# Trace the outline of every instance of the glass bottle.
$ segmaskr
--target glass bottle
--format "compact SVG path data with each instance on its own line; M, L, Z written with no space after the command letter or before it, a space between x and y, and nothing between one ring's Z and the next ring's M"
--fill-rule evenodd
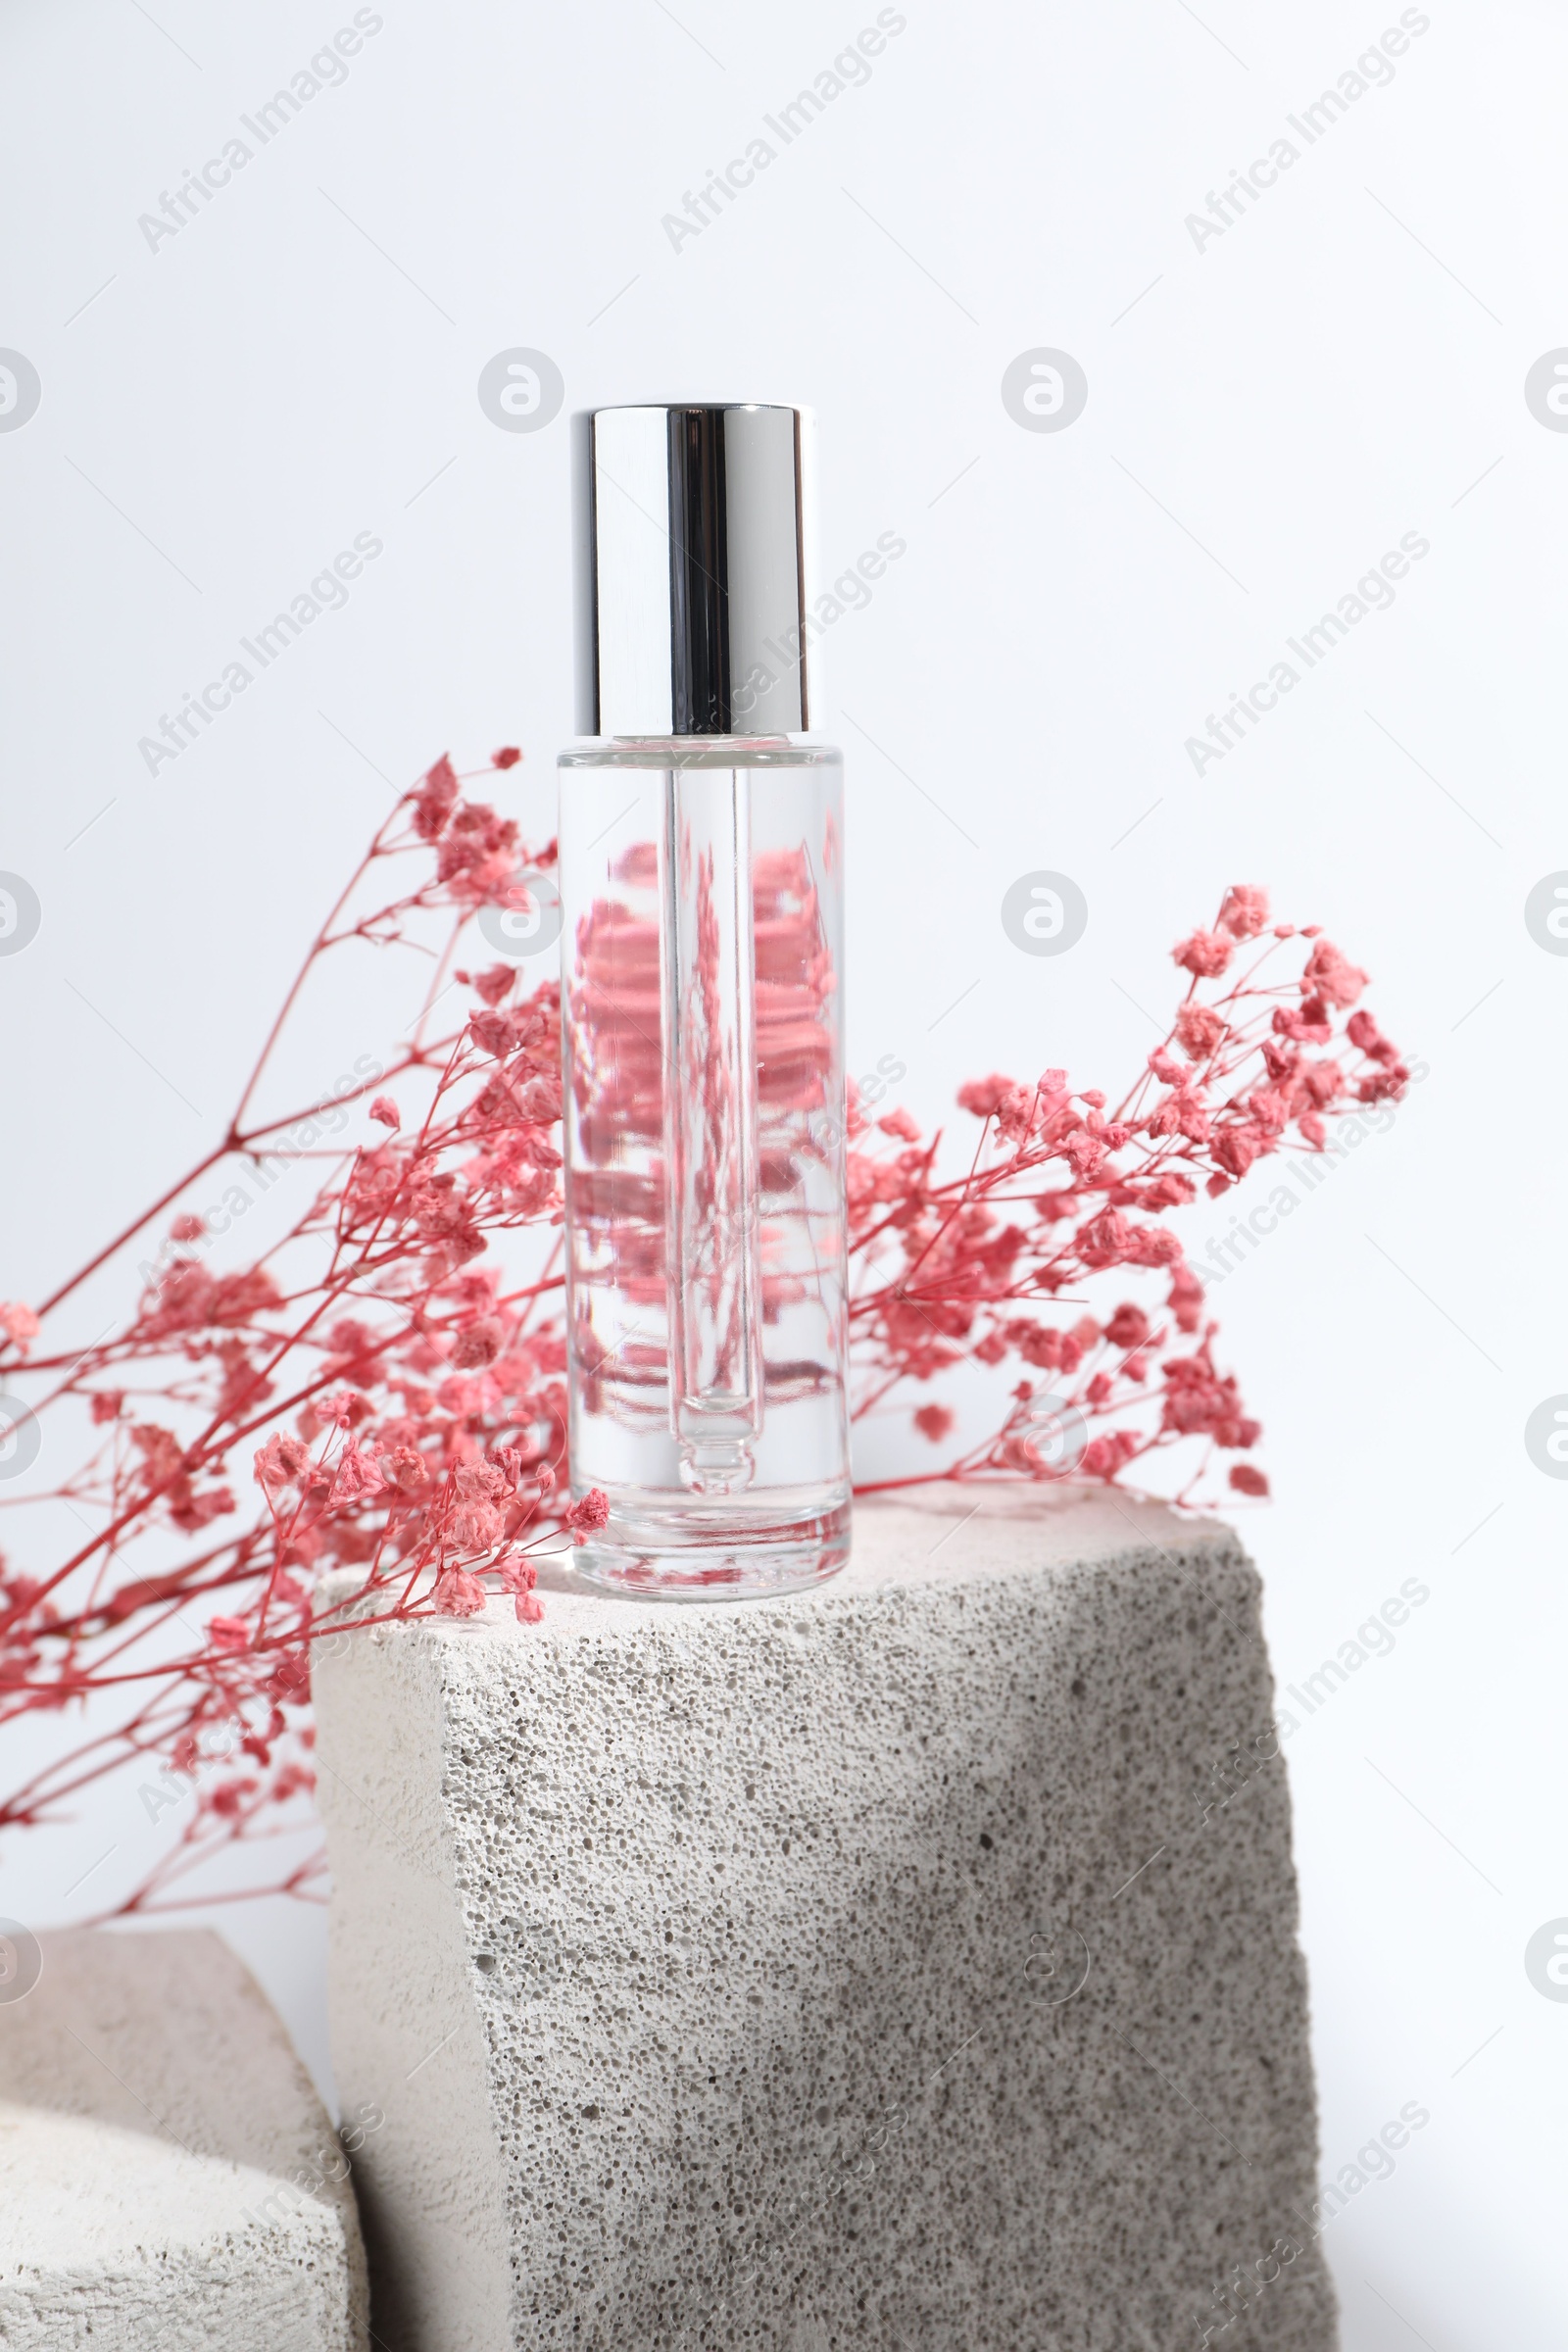
M847 1300L842 1015L842 814L840 755L807 737L800 415L789 408L747 407L604 409L579 421L584 692L580 720L597 741L562 754L560 821L570 1470L573 1496L602 1488L611 1516L576 1554L590 1580L653 1597L716 1598L784 1592L830 1576L849 1556L850 1480L846 1399Z

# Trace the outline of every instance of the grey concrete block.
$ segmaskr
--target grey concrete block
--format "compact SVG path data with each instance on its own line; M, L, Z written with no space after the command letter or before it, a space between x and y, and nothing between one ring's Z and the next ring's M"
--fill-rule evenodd
M23 1997L0 1998L0 2349L11 2352L362 2352L366 2342L366 2270L352 2195L333 2130L275 2015L228 1948L208 1932L131 1935L70 1931L41 1936L41 1974ZM28 1953L12 1988L31 1976Z
M589 1594L551 1594L542 1626L523 1629L500 1603L472 1623L358 1631L318 1661L319 1755L334 1880L330 1969L334 2062L345 2096L386 2109L359 2179L379 2333L398 2352L495 2352L498 2346L906 2346L909 2352L1159 2352L1207 2340L1233 2352L1329 2352L1336 2335L1332 2292L1311 2234L1316 2128L1284 1765L1256 1761L1274 1708L1253 1572L1230 1533L1119 1497L931 1489L915 1502L861 1506L851 1567L819 1592L779 1601L665 1608Z

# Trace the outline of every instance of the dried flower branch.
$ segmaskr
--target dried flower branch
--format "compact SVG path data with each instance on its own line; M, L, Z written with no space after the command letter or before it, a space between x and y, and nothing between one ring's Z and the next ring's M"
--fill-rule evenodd
M1050 1381L1019 1380L1001 1426L925 1477L1116 1480L1159 1450L1199 1441L1172 1500L1190 1502L1218 1451L1250 1451L1261 1429L1244 1410L1235 1377L1217 1369L1201 1287L1162 1213L1227 1191L1289 1139L1320 1152L1330 1116L1402 1094L1410 1073L1365 1010L1348 1014L1366 980L1314 927L1269 926L1265 893L1241 885L1228 892L1212 930L1195 932L1172 952L1190 983L1167 1035L1122 1102L1110 1112L1101 1091L1070 1092L1065 1072L1050 1068L1031 1086L997 1075L963 1087L958 1103L983 1123L968 1171L938 1178L939 1135L926 1141L905 1111L858 1122L850 1167L852 1252L860 1280L852 1310L852 1361L862 1376L858 1417L961 1364L996 1366L1010 1358ZM957 1417L947 1402L915 1408L913 1426L935 1446L948 1441ZM1098 1313L1062 1314L1064 1295L1104 1294L1111 1281L1140 1292ZM1232 1491L1264 1496L1268 1481L1250 1461L1229 1468ZM1281 968L1291 940L1305 944L1292 971Z
M565 1428L559 988L504 961L473 973L454 965L464 928L486 906L517 908L556 847L533 850L440 759L378 832L304 959L220 1142L38 1308L0 1304L0 1380L28 1384L27 1421L74 1464L54 1486L5 1500L67 1507L83 1533L41 1572L0 1565L0 1724L34 1714L87 1716L91 1730L0 1800L0 1829L55 1821L80 1792L139 1759L150 1811L195 1798L166 1855L116 1909L142 1914L258 1891L318 1892L319 1858L215 1898L206 1868L225 1851L277 1838L310 1818L310 1647L370 1622L477 1612L497 1591L537 1622L536 1557L603 1522L603 1495L564 1508ZM959 1094L980 1134L963 1173L939 1174L940 1134L925 1140L907 1113L851 1114L852 1354L859 1416L893 1409L963 1363L1025 1369L987 1436L907 1478L1120 1480L1157 1450L1188 1449L1175 1498L1190 1500L1216 1451L1248 1453L1260 1433L1215 1357L1200 1288L1162 1213L1232 1186L1289 1137L1316 1152L1335 1113L1400 1094L1408 1072L1358 1003L1365 978L1313 929L1269 928L1262 893L1240 887L1174 954L1189 982L1168 1036L1116 1110L1050 1069L1033 1086L992 1076ZM421 1014L388 1069L367 1059L330 1100L270 1119L255 1107L281 1036L324 960L353 945L422 947L431 959ZM204 1263L209 1224L182 1203L220 1167L238 1208L297 1165L314 1177L297 1217L263 1254L224 1273ZM85 1285L174 1210L125 1325L79 1348L68 1329ZM957 1413L936 1399L910 1407L921 1441L945 1447ZM1244 1495L1267 1493L1262 1474L1242 1460L1228 1478ZM352 1149L330 1142L356 1104L368 1132ZM456 988L468 1000L462 1023L443 1030L438 1015ZM1099 1294L1157 1290L1082 1312L1089 1284ZM321 1578L350 1570L328 1601Z

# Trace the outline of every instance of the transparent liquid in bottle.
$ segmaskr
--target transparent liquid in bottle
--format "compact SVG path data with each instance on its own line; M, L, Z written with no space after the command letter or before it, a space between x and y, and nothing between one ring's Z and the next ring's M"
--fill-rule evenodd
M562 756L563 1023L571 1471L573 1494L603 1489L611 1518L578 1551L575 1565L593 1581L655 1597L718 1598L787 1591L830 1576L848 1557L851 1490L846 1396L847 1296L842 1022L841 767L837 753L785 739L624 739Z

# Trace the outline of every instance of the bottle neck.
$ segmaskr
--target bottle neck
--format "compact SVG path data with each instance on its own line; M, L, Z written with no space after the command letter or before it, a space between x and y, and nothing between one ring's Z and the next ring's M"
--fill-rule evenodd
M841 757L836 748L816 738L800 735L718 736L714 735L635 735L627 734L578 740L559 754L558 766L564 770L620 767L664 771L762 769L793 770L839 766Z
M803 741L804 737L781 734L751 735L718 733L655 735L619 733L600 739L614 747L668 747L697 754L715 749L752 748L775 751L786 750Z

